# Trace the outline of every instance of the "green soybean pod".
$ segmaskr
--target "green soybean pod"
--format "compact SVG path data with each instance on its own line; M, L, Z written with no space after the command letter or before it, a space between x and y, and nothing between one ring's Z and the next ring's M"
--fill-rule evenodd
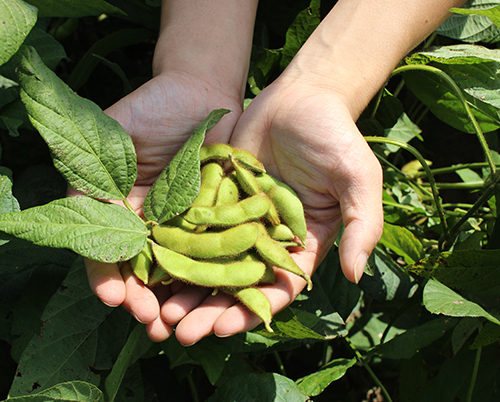
M231 159L236 174L235 175L238 182L243 190L249 195L256 195L261 193L262 191L252 171L246 168L237 160L232 156ZM266 217L271 223L272 225L276 226L280 224L280 220L278 212L276 208L271 201L271 205Z
M272 239L269 235L265 227L261 224L259 224L259 235L255 246L260 256L268 263L278 268L284 269L301 277L306 280L308 290L311 290L313 285L310 277L299 268L286 249L279 242Z
M204 165L201 169L201 183L200 190L199 194L191 206L213 206L215 203L219 187L224 176L224 171L222 167L219 163L214 162Z
M207 262L195 260L153 242L153 253L159 265L171 276L182 281L200 286L217 288L220 287L247 287L257 283L264 275L266 267L264 263L256 261L238 261L225 264Z
M175 279L170 275L161 267L157 264L156 263L153 267L152 271L149 278L148 286L152 287L157 285L161 283L161 284L166 285L171 284Z
M183 215L178 215L163 223L166 225L178 227L185 230L194 231L196 230L198 226L190 223L186 221L183 217Z
M157 225L152 228L152 235L158 244L177 252L194 258L205 259L227 256L237 255L249 249L255 245L259 231L258 223L246 223L218 232L193 233L176 227L164 225Z
M279 224L281 225L267 227L267 230L271 238L275 240L282 241L292 241L295 237L295 235L289 227L283 224Z
M236 184L230 175L223 178L219 187L219 188L216 200L215 205L228 205L237 203L239 200L239 193L238 188Z
M259 172L265 172L265 169L262 163L250 152L239 148L234 148L228 144L218 143L219 144L214 144L202 146L200 150L200 161L202 164L208 161L214 160L221 161L229 161L231 155L232 155L250 169Z
M153 261L153 257L151 245L148 241L145 246L140 253L133 257L130 261L133 272L138 279L139 279L146 285L148 284L150 269L152 265Z
M302 203L294 191L290 187L265 173L255 175L256 179L264 192L269 196L276 207L280 216L283 221L297 236L304 245L306 241L307 227Z
M189 222L198 225L232 226L259 219L265 215L269 210L271 203L269 197L262 193L245 199L234 204L228 205L218 205L210 207L192 207L186 212L185 219Z
M267 298L259 289L252 287L240 289L221 289L225 292L234 296L243 304L260 318L263 322L268 332L274 332L271 327L272 317L271 304Z

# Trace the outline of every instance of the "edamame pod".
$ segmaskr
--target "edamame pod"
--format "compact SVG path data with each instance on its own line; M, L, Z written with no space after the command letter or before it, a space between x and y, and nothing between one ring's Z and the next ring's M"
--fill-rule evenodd
M239 200L239 195L238 188L236 184L233 180L231 176L225 176L220 184L215 205L228 205L237 203Z
M265 173L255 175L257 181L264 192L269 196L276 207L281 218L284 222L300 240L305 246L307 229L302 202L300 200L295 193L289 186L275 179L271 176Z
M253 287L249 287L247 288L234 290L230 289L221 289L226 293L234 295L237 299L254 313L263 321L266 328L268 332L274 332L271 327L272 318L271 305L269 301L265 295L258 289Z
M194 231L197 229L197 225L192 224L186 221L183 217L183 215L179 215L163 223L166 225L178 227L185 230Z
M259 172L265 172L265 169L262 163L252 154L244 149L234 148L227 144L220 143L218 144L214 144L202 146L200 150L200 162L202 163L213 160L222 161L228 161L231 155L252 170Z
M215 203L219 187L224 176L224 172L222 166L215 162L204 165L201 169L201 183L200 190L199 194L191 206L213 206Z
M289 227L283 224L281 224L277 226L271 226L267 228L267 230L271 238L275 240L282 241L290 241L294 239L295 235Z
M249 195L256 195L261 193L262 191L252 171L248 170L238 162L235 158L231 156L231 160L236 173L236 177L242 189ZM266 217L271 223L272 225L276 226L280 224L280 220L278 212L276 208L271 201L271 205Z
M256 261L239 261L226 264L213 263L195 260L157 244L153 242L153 253L159 265L171 276L182 281L200 286L209 287L227 287L231 288L236 287L248 287L258 282L264 275L266 267L264 263Z
M250 221L259 219L267 213L271 204L269 197L262 193L245 199L235 204L227 205L218 205L210 207L192 207L186 212L185 219L189 222L196 225L235 226Z
M146 286L148 283L150 269L152 265L153 259L152 249L150 244L148 241L145 246L140 253L133 257L130 261L133 272L138 279L140 279Z
M152 287L158 284L167 285L171 284L174 280L171 275L170 275L161 267L157 264L156 263L149 278L148 286Z
M164 225L157 225L153 227L152 232L154 238L158 244L177 252L195 258L206 259L211 258L237 255L253 247L257 239L259 230L257 223L245 223L220 232L215 232L193 233L176 227Z
M308 284L307 289L311 290L313 285L310 277L299 268L286 249L279 242L272 239L269 235L265 227L261 224L259 224L259 234L255 246L259 254L265 261L274 266L288 271L302 277Z

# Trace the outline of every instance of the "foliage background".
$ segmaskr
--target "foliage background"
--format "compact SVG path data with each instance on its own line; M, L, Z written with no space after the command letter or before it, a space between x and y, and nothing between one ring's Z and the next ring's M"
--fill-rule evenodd
M384 166L384 207L386 224L382 240L370 259L368 271L358 286L347 282L340 271L337 249L333 248L314 276L314 291L303 294L274 320L275 335L271 336L260 328L228 339L208 338L186 349L173 338L154 345L124 310L105 307L89 290L81 259L68 250L43 248L5 235L0 236L0 398L21 401L38 399L146 401L186 400L236 401L312 401L499 401L498 341L500 337L499 290L500 230L497 225L498 137L500 98L499 92L498 1L468 1L464 11L476 14L453 16L406 60L357 122ZM71 1L29 0L38 12L19 0L0 0L0 16L5 19L16 6L23 11L12 18L27 25L27 29L0 31L3 43L13 44L12 53L23 43L33 45L50 68L76 92L104 109L151 78L151 60L158 29L158 2L151 0ZM47 146L30 123L20 98L15 66L5 46L0 61L0 213L22 210L65 196L66 183L54 167ZM259 5L247 91L249 101L279 74L334 2L268 0Z

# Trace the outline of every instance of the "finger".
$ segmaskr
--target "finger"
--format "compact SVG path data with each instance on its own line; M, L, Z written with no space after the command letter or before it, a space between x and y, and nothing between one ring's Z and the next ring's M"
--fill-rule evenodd
M228 308L237 303L233 296L219 292L216 296L208 296L202 304L183 318L178 324L176 328L176 337L180 343L186 346L189 346L194 344L203 338L213 333L214 324L219 316Z
M168 324L162 320L161 316L158 316L154 321L146 325L146 330L148 335L152 341L157 342L161 342L167 339L172 335L173 331L173 327ZM157 299L160 306L171 296L170 286L164 286L160 285L155 287L153 291Z
M162 305L160 314L163 320L170 325L174 325L184 318L187 314L201 304L212 291L212 289L186 285L181 288Z
M85 264L90 287L96 296L105 304L111 307L119 306L125 300L126 292L125 284L119 270L117 264L104 263L84 258Z
M146 324L151 323L159 317L159 303L154 293L139 280L133 273L129 261L123 263L121 271L125 282L126 292L126 296L122 306L133 315L137 321Z
M353 282L358 283L362 276L369 256L377 244L383 232L382 185L382 171L379 162L363 140L362 149L357 147L357 160L355 164L351 165L349 182L344 186L345 190L340 194L340 203L343 222L345 227L339 247L340 258L343 271L347 279Z

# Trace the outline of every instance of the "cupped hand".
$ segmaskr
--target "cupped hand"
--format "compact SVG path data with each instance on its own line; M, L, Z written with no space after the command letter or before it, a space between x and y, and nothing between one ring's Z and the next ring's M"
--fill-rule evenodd
M345 226L340 245L340 256L343 272L349 281L358 282L362 275L368 258L381 236L383 227L382 197L382 177L380 165L356 126L345 97L333 91L296 82L291 84L278 79L255 98L242 115L231 139L231 144L251 151L261 160L269 173L294 189L304 204L308 230L306 250L293 252L293 257L299 266L309 274L313 273L335 241L342 222ZM243 306L225 295L212 296L187 286L175 294L163 306L161 312L165 323L176 324L176 337L184 344L189 345L212 333L224 337L250 330L259 324L260 320ZM271 302L273 314L290 304L305 286L305 280L276 268L276 284L261 288ZM188 298L194 305L187 307Z
M170 72L155 77L105 111L110 116L119 122L132 139L137 153L138 175L136 182L127 200L137 213L141 216L143 201L151 186L164 168L197 126L204 120L213 109L224 108L232 110L211 130L207 133L206 139L208 143L222 142L227 143L234 127L241 113L241 101L238 97L223 93L219 86L184 73L175 73ZM146 328L151 339L160 341L166 339L172 332L172 327L161 319L159 315L161 305L171 294L171 288L162 286L150 290L133 276L129 263L123 263L120 270L117 264L108 264L87 260L86 267L90 286L96 295L106 304L110 306L123 305L138 321L146 324Z

